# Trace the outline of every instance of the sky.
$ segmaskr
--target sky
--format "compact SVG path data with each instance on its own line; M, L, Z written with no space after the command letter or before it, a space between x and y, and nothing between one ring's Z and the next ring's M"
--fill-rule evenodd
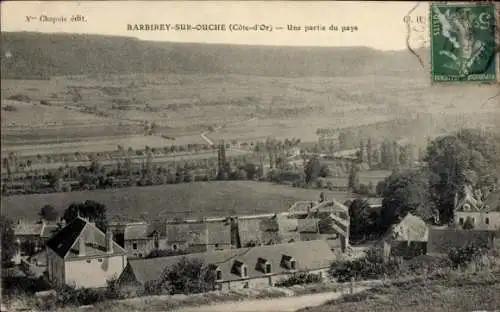
M1 3L1 31L31 31L53 33L61 32L127 36L147 40L181 42L302 46L366 46L381 50L399 50L406 49L407 26L403 20L410 10L415 6L417 2L295 2L275 1L271 2L251 1L242 2L234 1L117 1L34 2L13 1ZM274 30L270 32L193 31L127 31L127 24L227 24L242 24L246 25L263 24L272 26ZM303 31L305 26L323 25L327 27L331 25L344 26L357 26L357 31L338 32L324 31ZM43 15L53 17L65 17L68 21L64 23L41 22L36 20L27 21L27 16L39 17ZM412 15L427 18L428 3L421 3ZM285 27L290 23L301 27L301 31L275 30L278 26ZM85 16L87 22L70 22L71 17L78 14Z

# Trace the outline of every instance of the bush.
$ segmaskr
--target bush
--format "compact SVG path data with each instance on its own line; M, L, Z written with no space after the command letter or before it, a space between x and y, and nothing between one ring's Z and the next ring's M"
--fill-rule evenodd
M27 103L31 102L31 98L28 96L24 94L17 94L10 96L6 99L11 100L13 100L23 102L27 102Z
M487 253L488 250L485 248L483 248L470 244L461 248L454 248L449 251L448 256L449 259L452 263L455 268L463 267L476 260L477 260Z
M372 249L367 252L366 257L350 261L333 262L330 267L329 274L339 282L347 282L353 280L364 280L377 279L397 272L398 266L395 261L384 262L383 255L378 250Z
M319 283L322 281L321 277L317 274L310 273L306 272L298 272L289 277L288 278L278 282L274 285L277 287L290 287L296 285L301 285L308 284Z
M182 255L188 253L185 251L180 250L162 249L158 249L150 252L146 257L147 258L165 257L172 256Z
M319 177L318 179L317 177L316 184L317 188L322 188L322 189L326 187L327 183L326 184L326 179L321 177Z
M17 111L17 108L15 106L11 105L6 105L1 108L5 111L8 111L13 112Z

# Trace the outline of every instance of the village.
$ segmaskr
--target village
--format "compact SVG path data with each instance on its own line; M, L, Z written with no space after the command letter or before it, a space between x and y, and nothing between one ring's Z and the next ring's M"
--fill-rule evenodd
M368 246L352 246L349 241L349 207L335 200L325 198L322 193L318 201L305 201L295 203L288 212L256 215L248 215L159 222L111 222L104 233L95 223L79 215L71 223L63 225L41 221L34 223L18 222L15 227L15 236L18 247L14 260L26 274L44 276L54 285L68 285L80 288L104 288L112 278L125 287L143 287L159 278L163 272L183 259L199 259L209 264L216 274L217 289L259 288L272 286L298 272L318 274L321 280L328 280L328 270L332 262L340 259L361 257ZM456 195L454 224L449 226L431 226L417 216L409 213L390 229L379 241L371 242L370 248L380 248L386 257L402 257L406 259L423 255L446 255L451 248L461 248L470 245L500 248L499 230L500 226L500 190L493 188L483 202L478 193L466 187L462 193ZM372 208L377 209L377 204L373 203Z

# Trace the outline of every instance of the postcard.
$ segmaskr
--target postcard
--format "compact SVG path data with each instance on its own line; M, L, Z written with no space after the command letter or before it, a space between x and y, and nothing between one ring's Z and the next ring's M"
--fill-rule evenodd
M315 311L500 311L500 252L500 134L499 5L494 2L216 1L8 1L1 3L1 243L2 267L1 311L227 311L254 312Z

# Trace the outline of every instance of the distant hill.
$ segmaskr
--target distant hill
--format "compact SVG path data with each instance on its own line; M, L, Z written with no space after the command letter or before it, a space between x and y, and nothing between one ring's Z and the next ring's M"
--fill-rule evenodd
M423 76L427 75L415 57L407 51L385 52L365 47L293 47L259 46L160 42L142 41L134 38L124 37L77 34L54 34L23 32L1 32L2 46L1 71L2 78L49 77L55 75L76 75L81 74L145 72L150 73L201 73L224 74L240 74L285 77L320 76L353 76L362 75Z

